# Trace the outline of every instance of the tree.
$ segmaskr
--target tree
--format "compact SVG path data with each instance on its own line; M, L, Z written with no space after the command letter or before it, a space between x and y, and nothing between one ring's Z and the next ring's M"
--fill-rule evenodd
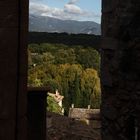
M55 61L55 56L54 56L49 52L45 52L44 54L43 52L42 60L43 58L43 63L49 64L53 64Z
M80 63L85 69L88 68L92 68L98 71L99 73L100 65L100 57L99 53L95 50L91 48L80 48L82 49L78 49L77 52L78 56L77 54L77 59L78 63Z
M57 88L61 92L64 97L63 104L64 104L65 114L69 115L68 114L69 109L72 103L73 104L74 103L76 107L82 107L80 108L86 107L90 104L92 108L98 108L100 107L101 97L99 73L100 57L98 52L92 48L86 48L82 46L68 46L61 44L55 44L43 43L39 45L37 44L33 44L29 45L29 60L30 64L36 64L36 67L30 66L28 72L28 85L33 86L45 86L50 87L51 92L54 92Z
M99 101L98 103L94 101L96 100L97 102L96 97L97 98L99 99L100 95L100 79L99 79L97 71L93 69L89 68L85 70L82 75L81 82L81 88L84 98L85 96L84 103L83 102L84 106L88 106L86 105L91 104L92 108L93 106L94 108L96 103L96 108L98 105L98 107L100 106L100 102Z
M49 96L47 98L47 111L54 112L60 114L62 114L62 110L61 112L62 109L54 99L53 97Z

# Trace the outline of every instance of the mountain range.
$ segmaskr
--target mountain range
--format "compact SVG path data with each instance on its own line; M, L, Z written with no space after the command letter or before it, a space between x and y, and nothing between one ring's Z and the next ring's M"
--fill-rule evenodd
M84 21L68 20L64 20L51 17L45 16L41 16L33 15L33 14L31 15L30 13L29 18L29 31L42 32L47 32L51 33L55 32L60 33L66 32L67 33L80 34L78 33L89 34L100 35L101 33L100 23L99 25L98 23L91 21Z

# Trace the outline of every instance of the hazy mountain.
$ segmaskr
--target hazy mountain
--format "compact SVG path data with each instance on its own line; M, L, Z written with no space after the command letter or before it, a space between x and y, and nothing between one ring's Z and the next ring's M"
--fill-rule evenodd
M29 18L29 31L46 32L56 32L60 33L63 32L72 33L79 34L77 33L91 34L100 35L101 33L100 24L90 21L84 21L68 20L64 20L58 19L51 17L42 16L30 15Z

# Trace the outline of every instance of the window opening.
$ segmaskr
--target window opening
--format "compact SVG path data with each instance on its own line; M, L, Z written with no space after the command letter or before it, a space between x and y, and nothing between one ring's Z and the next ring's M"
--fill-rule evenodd
M100 134L100 104L101 100L100 77L100 58L99 47L101 30L100 26L101 12L101 0L97 0L93 4L93 0L89 0L89 3L85 2L85 0L71 0L67 1L49 0L48 1L42 0L38 2L34 0L30 0L29 30L28 60L28 86L39 87L47 87L49 90L47 100L47 110L54 113L48 113L47 121L48 125L47 127L49 128L53 127L54 123L59 123L61 122L63 127L64 127L67 122L74 124L67 127L74 127L77 123L77 119L79 127L84 125L91 126L94 124L93 128L97 129ZM56 118L56 114L63 115L57 120ZM62 123L64 118L67 118L66 122ZM74 128L69 128L70 132Z

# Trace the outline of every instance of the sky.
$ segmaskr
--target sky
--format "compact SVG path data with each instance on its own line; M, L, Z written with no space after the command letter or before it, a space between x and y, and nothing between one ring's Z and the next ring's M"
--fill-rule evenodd
M30 14L40 15L43 16L48 16L65 20L71 20L88 21L94 21L98 23L100 23L101 19L101 0L30 0L30 11L29 9Z

